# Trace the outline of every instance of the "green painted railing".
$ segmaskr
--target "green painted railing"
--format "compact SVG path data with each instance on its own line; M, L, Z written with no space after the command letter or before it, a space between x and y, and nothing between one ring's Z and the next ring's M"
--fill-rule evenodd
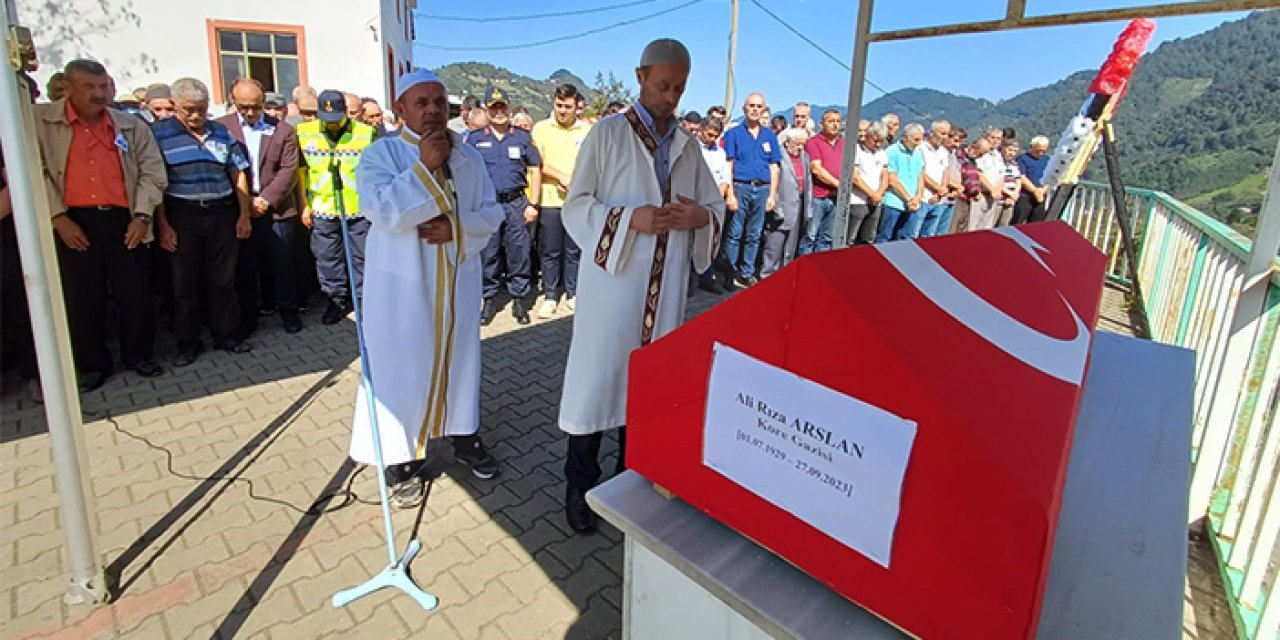
M1246 274L1252 241L1222 223L1162 192L1131 188L1125 194L1134 223L1138 257L1137 272L1154 340L1195 350L1197 364L1194 390L1193 475L1188 521L1204 519L1211 534L1239 633L1246 640L1280 639L1280 592L1274 589L1280 557L1280 422L1276 416L1280 401L1280 349L1276 345L1280 324L1280 260L1274 261L1270 273ZM1124 262L1110 188L1098 183L1081 183L1064 213L1064 219L1110 257L1108 277L1126 283L1132 279Z

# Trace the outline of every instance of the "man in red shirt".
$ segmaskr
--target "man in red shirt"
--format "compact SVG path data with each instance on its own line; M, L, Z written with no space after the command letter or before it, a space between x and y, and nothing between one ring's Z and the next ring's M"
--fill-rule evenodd
M74 59L64 70L65 99L36 107L36 123L54 228L58 236L57 249L81 391L97 390L113 371L113 361L104 339L108 289L119 310L120 350L124 365L145 377L159 376L164 371L153 359L153 321L150 306L149 268L151 260L145 242L151 233L152 215L167 184L164 163L152 134L144 121L106 106L112 98L110 78L101 63Z
M832 230L843 155L844 139L841 134L842 118L838 110L828 109L822 116L820 135L809 138L804 149L810 160L813 187L811 217L799 246L799 256L832 249Z

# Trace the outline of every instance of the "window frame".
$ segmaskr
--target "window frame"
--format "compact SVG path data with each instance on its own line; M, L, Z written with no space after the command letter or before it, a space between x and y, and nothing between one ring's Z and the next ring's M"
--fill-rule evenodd
M223 31L233 31L277 35L289 35L295 38L299 71L299 84L309 86L307 48L304 26L278 23L269 23L206 19L206 24L210 65L210 90L212 103L223 104L227 99L227 91L230 86L224 83L235 80L222 78L221 53L219 33ZM254 54L263 57L277 58L280 54ZM293 96L285 96L286 100L291 100ZM249 55L247 51L241 55Z

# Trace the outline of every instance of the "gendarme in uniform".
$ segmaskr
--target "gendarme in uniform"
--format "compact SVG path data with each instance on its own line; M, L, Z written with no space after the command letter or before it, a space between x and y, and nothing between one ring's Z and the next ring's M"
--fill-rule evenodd
M505 254L507 290L513 299L513 313L520 324L529 324L526 299L531 290L531 239L526 212L529 206L537 207L537 203L530 203L526 195L526 188L529 183L526 175L531 168L540 168L542 159L528 132L510 125L507 112L508 96L504 90L492 86L485 94L484 103L490 111L491 125L470 134L466 142L481 154L495 189L497 201L504 209L504 222L483 250L483 283L482 294L484 301L482 323L487 325L494 315L493 299L497 294L501 281L499 249ZM491 124L495 118L505 121L501 124Z
M345 114L345 100L340 92L328 90L319 95L318 119L298 124L296 131L300 151L299 182L305 208L304 223L309 217L312 228L311 248L316 260L317 275L322 293L330 302L321 321L325 324L336 324L351 308L351 295L360 296L365 244L370 222L361 215L357 189L356 170L363 152L374 141L373 127L349 120ZM349 237L356 282L348 282L340 214L344 214L348 220ZM332 169L335 164L341 177L341 209L339 205L339 191L334 183Z

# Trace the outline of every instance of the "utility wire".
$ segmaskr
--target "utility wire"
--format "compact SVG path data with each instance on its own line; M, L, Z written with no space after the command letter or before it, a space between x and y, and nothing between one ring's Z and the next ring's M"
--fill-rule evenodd
M846 70L851 71L850 66L781 18L758 0L751 0L752 3L777 22L808 44ZM910 111L923 118L928 118L929 116L919 111L870 80L864 77L864 82Z
M634 1L598 7L569 11L544 13L516 16L483 17L422 14L417 14L418 17L431 20L444 21L480 23L525 21L548 18L568 17L577 15L597 13L647 4L651 4L659 0L634 0Z
M496 51L520 49L542 46L580 38L649 20L678 11L699 3L704 0L691 0L680 5L651 14L630 19L578 33L532 42L510 45L488 46L455 46L433 45L422 43L413 43L418 46L429 49L451 51Z

